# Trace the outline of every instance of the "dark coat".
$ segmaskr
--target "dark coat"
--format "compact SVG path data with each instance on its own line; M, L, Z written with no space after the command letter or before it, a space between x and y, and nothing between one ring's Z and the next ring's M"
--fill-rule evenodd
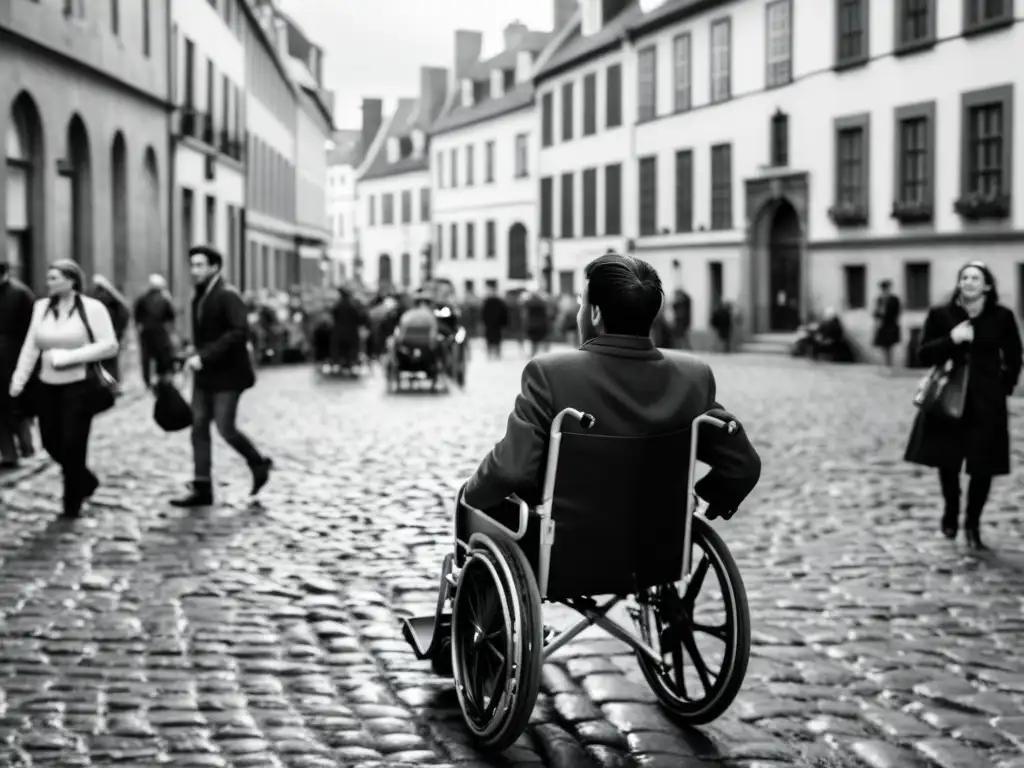
M175 320L175 312L173 304L160 288L150 288L135 302L133 314L135 323L145 332L153 332L168 331Z
M951 359L959 363L968 362L968 381L964 417L957 423L919 411L915 419L904 457L906 461L930 467L960 468L966 460L967 474L990 475L1007 475L1010 468L1010 447L1007 400L1017 383L1022 368L1022 344L1016 320L1011 310L1001 305L989 305L973 320L974 340L969 344L955 344L949 336L951 329L969 317L959 304L950 303L932 308L926 318L919 350L920 362L930 366L942 364Z
M698 358L677 351L656 349L650 338L606 334L584 343L580 349L543 354L528 362L522 374L522 389L507 423L505 435L484 460L464 489L467 504L484 509L496 506L513 492L532 505L539 501L552 422L557 413L570 406L595 416L594 434L614 436L656 436L689 429L695 417L721 406L716 403L716 383L710 367ZM696 492L711 505L733 512L754 488L760 476L761 461L742 429L731 437L722 430L702 431L698 458L712 468L696 485ZM580 426L564 422L564 432L581 432Z
M0 419L4 418L5 413L12 413L16 410L22 410L27 413L30 409L28 387L22 396L20 403L9 403L8 392L10 381L16 367L18 358L31 324L35 297L31 290L18 280L12 278L0 284Z
M243 391L255 385L255 374L247 346L249 325L247 308L239 293L218 275L203 292L197 291L192 302L192 324L195 348L202 361L202 368L195 375L195 386L208 391Z
M899 323L901 312L901 304L899 298L892 294L878 297L873 315L878 324L873 341L873 346L885 348L891 347L899 343L901 339L901 331Z

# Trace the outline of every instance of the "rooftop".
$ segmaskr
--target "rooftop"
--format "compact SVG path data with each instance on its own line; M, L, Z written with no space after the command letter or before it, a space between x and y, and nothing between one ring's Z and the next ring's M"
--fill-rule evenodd
M418 128L425 131L427 127L426 120L419 118L418 99L400 99L394 115L382 130L384 134L382 139L378 134L380 142L374 155L371 159L368 167L360 177L360 181L384 178L428 169L428 154L425 150L421 155L407 155L392 163L388 162L387 145L389 139L394 138L407 140L414 129ZM374 139L375 145L379 139Z
M581 32L582 24L577 22L575 30L569 36L564 43L535 75L534 81L539 82L619 47L628 30L645 16L638 3L633 2L600 30L594 34L584 37ZM666 13L663 6L653 11L651 15ZM679 2L691 3L700 0L679 0Z
M358 166L362 159L363 151L361 144L361 130L336 130L332 137L334 147L328 152L328 166Z

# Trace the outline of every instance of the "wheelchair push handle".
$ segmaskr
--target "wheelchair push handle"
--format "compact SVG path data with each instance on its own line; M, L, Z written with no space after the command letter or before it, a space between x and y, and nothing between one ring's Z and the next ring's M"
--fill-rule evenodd
M565 408L555 416L552 425L552 434L557 434L561 432L561 425L565 417L569 416L577 420L584 429L591 429L597 421L593 415L571 408Z
M710 412L698 416L694 421L694 426L701 424L705 424L726 430L729 435L735 434L739 429L739 423L733 418L723 419L713 414L716 412Z

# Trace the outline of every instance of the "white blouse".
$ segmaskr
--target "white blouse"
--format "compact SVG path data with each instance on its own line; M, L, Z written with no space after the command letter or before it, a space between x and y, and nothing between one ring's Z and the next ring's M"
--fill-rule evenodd
M119 347L108 311L99 300L81 295L82 305L96 341L90 342L86 327L78 312L73 309L68 315L59 309L57 318L48 310L50 298L39 299L35 303L30 327L11 380L10 393L14 397L22 392L32 374L37 362L41 356L40 379L45 384L60 385L83 380L86 376L86 365L113 357L118 353Z

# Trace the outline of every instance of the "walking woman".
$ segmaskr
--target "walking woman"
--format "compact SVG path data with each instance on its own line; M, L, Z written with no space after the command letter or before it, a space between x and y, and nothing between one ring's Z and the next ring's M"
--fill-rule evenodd
M87 467L88 441L93 417L88 396L88 364L101 362L117 354L118 344L109 314L101 302L82 294L84 278L81 268L72 261L62 260L53 264L46 275L49 298L35 302L31 324L10 383L10 397L19 396L34 373L37 362L41 360L36 408L43 447L63 471L63 507L65 516L77 517L83 502L94 494L99 485L98 479Z
M950 302L932 308L927 315L919 350L919 358L924 365L940 365L949 360L968 366L965 406L962 417L956 421L922 411L917 414L905 454L905 461L937 468L945 505L941 523L942 534L954 540L958 532L961 507L960 471L964 464L970 477L964 521L966 541L973 550L985 549L979 531L981 514L988 497L993 476L1010 474L1010 449L1007 398L1015 389L1022 366L1022 344L1015 317L1011 310L999 304L995 279L987 266L980 262L971 262L960 268L956 289Z
M876 325L873 341L874 346L882 349L886 367L891 368L893 364L892 349L901 341L901 329L900 325L901 305L899 298L892 293L892 280L885 279L879 284L880 294L877 298L873 315Z

